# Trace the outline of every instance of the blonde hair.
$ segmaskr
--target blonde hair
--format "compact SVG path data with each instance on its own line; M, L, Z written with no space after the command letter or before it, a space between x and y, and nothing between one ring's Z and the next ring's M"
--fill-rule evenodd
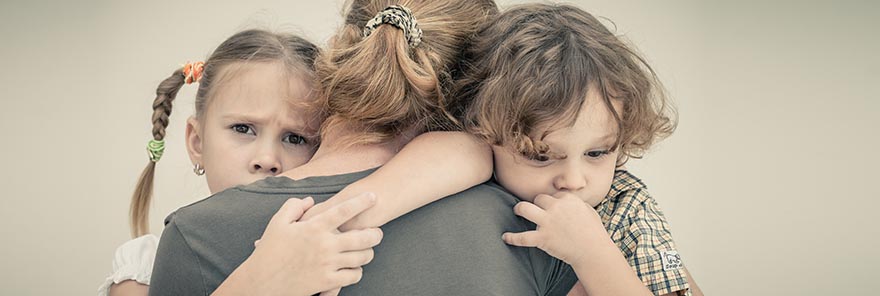
M196 96L195 105L196 118L202 118L209 100L212 96L215 83L224 68L233 63L248 62L262 62L275 61L284 63L285 67L311 82L314 70L314 62L319 50L314 44L295 35L269 32L262 30L246 30L233 35L224 41L205 62L203 73ZM160 141L165 138L165 132L172 109L172 103L185 81L183 69L177 69L158 86L153 104L152 129L153 140ZM133 238L149 233L148 216L152 197L155 162L150 161L140 176L132 197L130 209L130 230Z
M321 128L322 135L333 129L354 129L358 131L358 135L346 140L350 145L380 143L391 139L405 131L454 128L456 120L445 108L451 81L451 71L455 68L464 47L468 45L473 34L493 15L497 14L497 8L494 2L489 0L450 0L446 1L414 0L395 1L383 0L358 0L347 3L345 22L330 42L330 47L316 62L316 74L319 87L319 103L326 113L326 118ZM399 5L407 8L411 11L423 33L420 44L414 48L410 46L403 31L390 25L377 26L367 37L363 36L364 27L377 13L392 5Z
M540 159L556 156L542 140L550 131L537 129L544 127L556 128L573 124L586 100L588 91L598 91L617 123L618 135L615 148L621 151L618 165L623 165L630 157L639 158L655 142L671 134L675 128L675 110L668 101L661 83L647 62L628 45L587 12L569 5L529 4L511 8L497 17L479 33L463 64L463 77L458 81L456 94L462 108L453 111L463 118L466 129L486 140L489 144L507 147L527 157ZM611 99L622 101L623 105L620 113L613 107Z

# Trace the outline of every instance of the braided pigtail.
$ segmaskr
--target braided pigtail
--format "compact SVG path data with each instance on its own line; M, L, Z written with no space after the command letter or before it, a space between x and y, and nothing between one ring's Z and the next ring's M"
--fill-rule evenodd
M153 180L156 162L161 158L164 150L164 140L172 108L172 103L181 87L186 83L197 81L200 75L191 75L195 72L200 74L201 68L197 71L193 71L194 65L188 63L185 67L174 71L171 76L162 81L156 91L156 97L153 103L152 128L153 139L148 143L149 161L138 180L131 202L130 211L130 224L132 237L138 237L149 233L148 218L153 189Z

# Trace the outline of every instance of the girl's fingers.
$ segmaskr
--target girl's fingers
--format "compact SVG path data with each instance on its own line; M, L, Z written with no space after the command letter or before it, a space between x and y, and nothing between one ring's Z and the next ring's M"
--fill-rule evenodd
M289 224L298 220L303 214L307 210L314 205L314 201L311 196L304 199L294 198L288 199L275 214L270 221L270 224L277 224L281 223L285 224Z
M365 250L341 253L338 257L338 263L340 268L357 268L367 264L372 261L374 257L374 253L373 249L367 249Z
M545 225L547 214L543 209L536 205L529 202L523 201L518 203L514 207L514 213L538 225Z
M540 241L538 232L534 230L517 233L512 233L508 232L503 234L502 239L508 244L516 246L525 247L538 247Z
M340 252L351 251L356 251L368 249L374 247L380 243L383 237L383 232L378 228L367 228L369 229L358 230L354 230L338 234L338 244Z
M335 277L337 284L341 287L349 286L356 283L360 281L362 277L363 269L360 267L356 268L351 268L341 269L335 273Z
M341 225L367 209L375 205L376 199L375 195L372 193L364 193L330 208L310 219L310 221L314 221L322 225L329 229L336 229Z

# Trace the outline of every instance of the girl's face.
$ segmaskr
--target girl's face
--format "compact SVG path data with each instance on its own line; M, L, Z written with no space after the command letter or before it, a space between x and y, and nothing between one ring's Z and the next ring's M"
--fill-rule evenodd
M610 151L615 143L617 127L613 116L602 101L601 97L590 92L573 126L555 130L547 135L543 141L550 146L550 151L566 156L562 159L551 159L546 161L530 160L520 154L503 147L493 146L496 178L499 183L521 199L532 202L539 193L552 195L561 192L574 194L593 207L601 202L610 189L616 165L618 150ZM618 101L612 101L616 110L622 110Z
M266 177L275 175L306 163L314 153L316 146L313 136L318 122L316 116L307 112L303 105L309 102L311 86L300 78L290 74L281 63L238 63L227 66L215 81L216 85L202 118L190 117L187 127L187 146L192 162L201 164L204 169L210 191L214 193L239 185L248 184Z

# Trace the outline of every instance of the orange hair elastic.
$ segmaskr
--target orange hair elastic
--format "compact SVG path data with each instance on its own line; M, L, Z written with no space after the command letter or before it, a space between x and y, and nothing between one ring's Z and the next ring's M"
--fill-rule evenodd
M204 62L193 62L195 63L187 62L183 67L183 73L185 77L185 83L190 84L199 81L202 77L204 70Z

